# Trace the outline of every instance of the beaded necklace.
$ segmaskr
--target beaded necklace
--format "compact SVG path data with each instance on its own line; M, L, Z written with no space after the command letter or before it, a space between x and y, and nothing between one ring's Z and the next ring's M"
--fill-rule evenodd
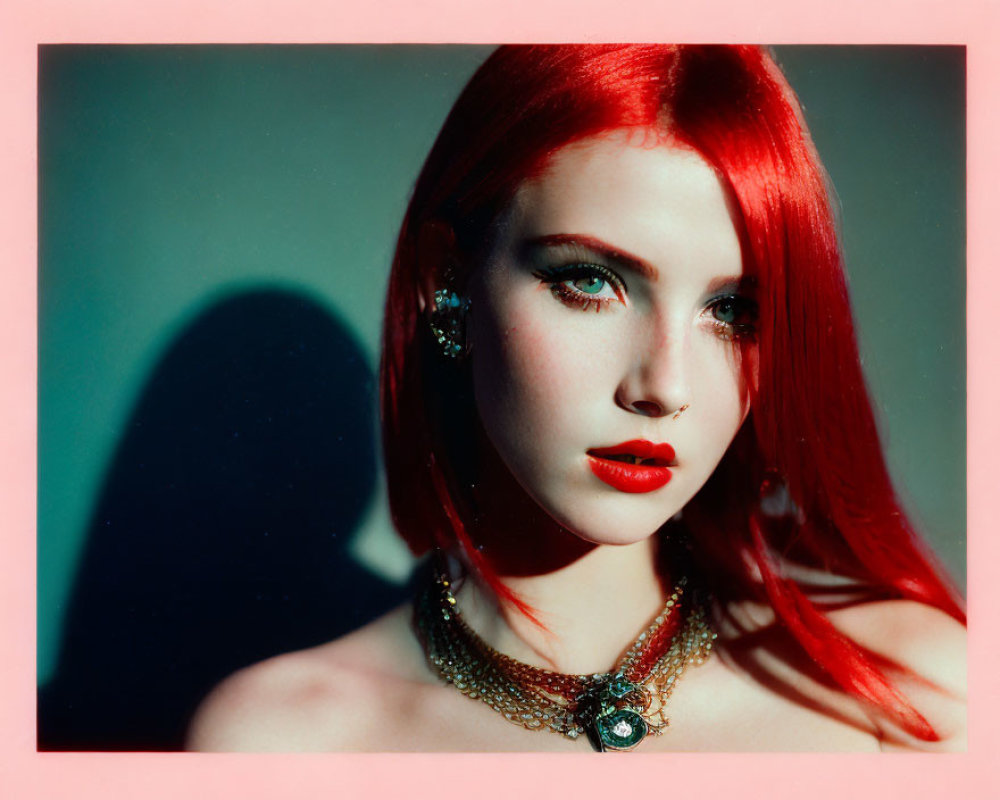
M661 735L669 723L665 713L667 700L688 665L700 665L709 657L716 635L711 629L703 603L692 600L682 604L688 580L681 577L661 612L637 638L610 672L587 675L569 675L534 667L501 654L484 642L463 619L443 565L436 563L434 578L416 598L414 609L416 627L432 669L468 697L482 701L511 722L529 730L549 730L573 740L585 733L596 751L633 749L649 735Z

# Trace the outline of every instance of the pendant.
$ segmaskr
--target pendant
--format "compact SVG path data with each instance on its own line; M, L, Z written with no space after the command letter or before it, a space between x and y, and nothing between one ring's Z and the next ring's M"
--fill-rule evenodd
M618 751L627 751L636 747L648 734L649 728L642 716L632 709L623 708L601 716L596 721L597 734L605 748Z
M620 673L603 682L579 699L576 716L578 721L586 731L592 747L599 753L609 750L626 751L633 749L650 733L650 726L637 709L640 705L644 709L649 705L645 689L632 683Z

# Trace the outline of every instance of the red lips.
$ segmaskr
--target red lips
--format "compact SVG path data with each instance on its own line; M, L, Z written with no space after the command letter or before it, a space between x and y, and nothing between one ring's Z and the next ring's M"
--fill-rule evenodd
M669 467L675 459L675 451L668 443L655 444L645 440L633 440L610 447L587 450L590 468L596 477L619 491L630 493L644 493L654 491L667 484L673 475Z

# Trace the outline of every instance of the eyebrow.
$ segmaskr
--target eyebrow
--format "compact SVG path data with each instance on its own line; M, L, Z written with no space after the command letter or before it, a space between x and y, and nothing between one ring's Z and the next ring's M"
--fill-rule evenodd
M605 258L630 269L651 281L659 280L659 272L655 267L642 259L613 246L593 236L574 234L551 234L533 238L525 242L525 249L550 246L578 246L586 248ZM710 281L708 289L709 294L732 293L755 291L758 283L755 275L738 275L718 276Z
M651 281L658 280L659 274L655 267L642 259L610 245L595 237L575 234L551 234L530 239L524 244L527 249L534 247L571 246L578 246L583 247L605 258L631 270Z
M744 275L740 276L720 276L711 280L708 287L708 292L712 294L750 292L754 291L757 287L758 282L755 276L751 275Z

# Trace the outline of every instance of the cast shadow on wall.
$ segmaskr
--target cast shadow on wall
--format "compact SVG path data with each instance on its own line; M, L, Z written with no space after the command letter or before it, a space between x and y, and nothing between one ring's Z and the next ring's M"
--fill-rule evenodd
M276 290L259 290L227 298L203 314L174 342L142 394L114 457L90 526L64 624L56 674L39 696L39 750L179 750L192 711L213 685L234 670L271 655L324 642L361 625L404 599L407 591L372 574L351 559L346 547L374 493L376 473L373 374L349 330L307 296Z

